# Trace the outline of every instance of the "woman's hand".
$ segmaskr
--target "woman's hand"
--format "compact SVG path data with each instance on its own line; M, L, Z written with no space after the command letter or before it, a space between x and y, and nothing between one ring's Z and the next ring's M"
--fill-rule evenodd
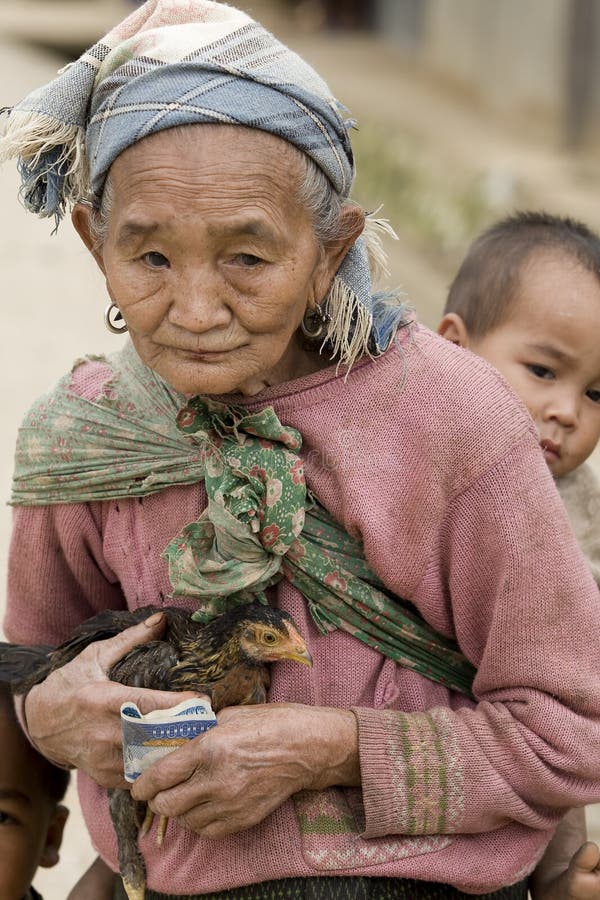
M91 644L73 660L50 674L44 681L30 690L25 699L24 712L30 738L44 756L59 765L81 768L103 787L130 787L123 777L123 768L120 709L122 703L134 701L143 713L158 708L168 708L195 694L189 693L174 693L123 686L108 679L107 673L114 664L136 646L159 638L165 623L164 614L156 613L145 621L122 632L113 638Z
M257 706L229 707L218 714L218 725L154 764L141 775L132 787L132 794L136 799L147 801L155 813L177 818L182 826L208 838L217 838L244 830L261 821L293 794L303 789L320 789L334 784L359 785L358 734L355 716L350 711L330 708L318 708L292 704L268 704Z

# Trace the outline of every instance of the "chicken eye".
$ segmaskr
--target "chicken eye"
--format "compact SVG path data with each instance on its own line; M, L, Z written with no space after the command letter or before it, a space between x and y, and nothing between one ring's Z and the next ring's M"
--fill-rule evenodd
M263 636L264 643L271 644L276 643L277 637L274 632L265 632Z
M17 823L15 817L10 814L0 810L0 825L13 825Z

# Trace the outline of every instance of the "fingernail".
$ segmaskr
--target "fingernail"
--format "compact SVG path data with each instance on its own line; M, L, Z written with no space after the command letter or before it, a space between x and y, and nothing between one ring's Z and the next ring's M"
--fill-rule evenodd
M159 611L153 614L143 622L147 628L151 628L158 624L163 618L164 613Z

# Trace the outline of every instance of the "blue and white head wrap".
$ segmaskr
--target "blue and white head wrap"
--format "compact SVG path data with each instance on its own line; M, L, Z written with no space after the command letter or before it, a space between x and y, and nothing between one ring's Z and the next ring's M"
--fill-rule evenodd
M325 83L308 64L242 11L212 0L148 0L73 63L64 68L51 83L35 91L10 110L0 147L2 157L17 157L22 179L21 195L26 207L40 216L54 218L57 225L69 206L84 198L100 198L110 166L123 150L150 134L176 126L199 123L236 124L269 132L291 143L317 163L342 199L348 199L354 175L354 162L348 132L353 123L343 118L340 106ZM324 339L339 362L349 366L362 352L381 353L389 344L406 313L394 295L373 294L367 247L377 255L381 253L373 223L349 251L337 273L327 304L330 320Z

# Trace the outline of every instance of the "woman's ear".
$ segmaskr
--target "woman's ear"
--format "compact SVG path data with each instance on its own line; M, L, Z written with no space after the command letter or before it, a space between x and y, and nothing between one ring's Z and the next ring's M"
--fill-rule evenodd
M321 303L327 294L335 275L349 250L363 232L365 225L365 213L358 205L350 204L342 208L340 215L339 231L342 237L328 242L323 249L322 257L317 267L313 288L313 295L309 300L308 308L313 308Z
M455 344L464 348L468 348L470 341L468 330L461 316L456 313L447 313L441 320L437 328L438 334Z
M59 803L56 807L49 823L45 843L39 863L40 867L51 868L59 862L59 853L62 842L63 832L70 811L65 806Z
M94 211L91 205L87 203L77 203L73 208L71 216L72 224L87 248L93 256L101 270L105 273L102 253L97 238L94 228L92 226L92 219Z

